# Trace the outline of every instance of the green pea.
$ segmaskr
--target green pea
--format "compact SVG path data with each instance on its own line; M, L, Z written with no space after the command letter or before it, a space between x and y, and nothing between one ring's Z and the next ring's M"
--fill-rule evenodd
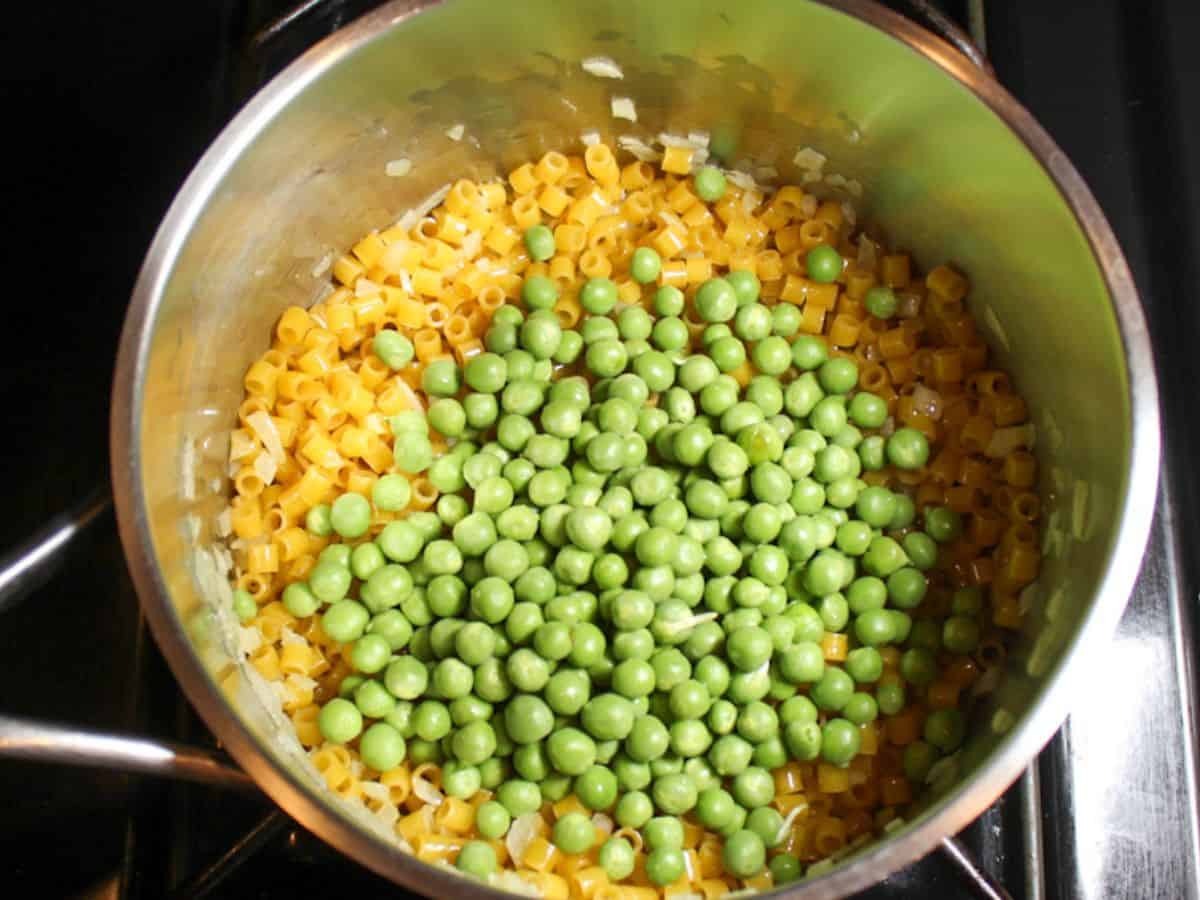
M538 262L548 260L555 254L555 242L554 235L548 226L538 224L526 229L523 237L525 246L531 258Z
M653 248L641 247L634 251L630 264L630 273L632 278L640 284L649 284L657 279L661 270L661 259L659 255Z
M744 829L735 832L726 839L722 852L722 861L727 872L739 878L749 878L759 873L764 867L766 860L766 849L762 840L754 831Z
M812 280L819 283L832 283L840 277L844 264L844 260L834 247L824 244L813 247L807 254L805 260L808 277Z

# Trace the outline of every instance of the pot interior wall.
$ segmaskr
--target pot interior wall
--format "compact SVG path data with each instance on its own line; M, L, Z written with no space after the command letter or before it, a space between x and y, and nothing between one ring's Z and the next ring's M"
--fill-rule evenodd
M776 166L781 182L800 179L791 157L808 145L828 155L826 171L858 180L865 190L858 209L927 266L948 259L971 276L973 309L1033 409L1042 466L1046 557L1037 594L994 701L982 707L962 756L962 775L983 764L1032 705L1084 618L1102 576L1124 505L1130 414L1120 337L1100 271L1080 227L1050 180L1016 135L966 89L903 43L836 11L818 5L767 0L692 0L663 4L616 0L581 5L540 0L517 4L453 0L416 15L401 3L377 12L372 21L398 20L388 32L355 48L348 37L313 52L315 71L257 100L242 116L255 124L248 138L225 137L203 174L211 190L183 214L195 220L185 240L155 248L169 259L169 270L147 339L138 449L147 520L174 614L204 666L265 752L328 797L286 726L236 664L238 640L213 548L212 521L229 496L223 454L241 397L244 368L266 347L273 323L286 305L311 303L327 279L320 264L370 229L385 227L436 189L458 177L490 178L549 149L578 149L581 132L595 128L607 139L704 129L733 150L729 160ZM613 58L626 73L622 81L585 74L578 61L596 54ZM610 98L627 95L636 103L637 123L612 118ZM413 161L411 175L388 178L384 165L401 157ZM444 132L462 123L464 139L453 142Z

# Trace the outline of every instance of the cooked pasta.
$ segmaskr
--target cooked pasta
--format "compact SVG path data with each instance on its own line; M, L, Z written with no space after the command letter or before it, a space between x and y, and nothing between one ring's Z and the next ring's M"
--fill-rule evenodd
M462 180L416 225L369 233L332 264L330 293L310 308L288 307L279 318L266 351L248 367L228 458L233 495L227 519L235 587L251 605L243 621L257 636L247 663L278 690L280 702L330 791L382 818L417 858L479 874L506 868L551 900L644 900L768 888L801 875L805 866L848 852L916 808L933 761L957 747L962 711L1006 655L1006 635L1025 623L1023 593L1039 574L1037 467L1026 405L1007 374L993 367L967 308L969 279L946 264L921 275L906 252L886 250L854 228L853 209L795 186L739 188L713 168L698 169L696 147L666 146L658 169L593 142L580 156L552 151L490 183ZM778 729L753 746L766 782L731 787L766 857L743 863L733 830L708 827L694 796L668 860L659 851L671 826L648 826L638 799L600 813L577 779L553 775L555 747L499 751L496 741L465 749L469 724L495 716L509 677L534 694L546 683L520 670L464 692L456 665L437 666L432 677L449 713L421 712L426 668L416 657L417 634L431 660L468 656L479 669L504 642L567 661L536 602L520 601L530 625L468 631L467 620L499 623L483 597L438 579L441 555L405 556L404 542L420 527L455 528L439 553L504 583L504 553L461 561L459 525L483 505L505 526L481 539L531 560L519 539L548 554L554 529L522 514L512 495L563 462L552 439L505 462L509 449L536 446L518 391L489 392L488 362L507 349L506 368L545 366L546 379L582 372L607 385L600 345L653 386L657 357L681 365L689 348L702 348L743 392L760 391L767 412L748 411L754 424L782 411L763 375L798 384L805 354L852 363L860 404L854 494L885 487L909 513L881 523L921 584L879 587L902 608L907 637L875 643L845 620L885 601L855 594L826 602L811 585L785 583L819 606L807 667L854 674L865 715L851 726L855 751L844 759L789 757L780 714L791 696L805 700L819 734L834 714L815 683L767 689L736 709L736 735L759 733L747 710ZM355 630L333 611L349 592L330 559L365 584L391 561L423 565L421 601L375 609ZM699 760L689 776L719 786L717 745L735 729L710 715L703 737L664 732L680 768L663 758L657 777L683 771L682 754ZM723 606L703 593L724 577L710 573L689 605L713 610L636 625L660 643L728 615L755 613L765 599ZM537 347L526 311L546 309L561 330L583 336L570 359L528 353L501 339L510 333ZM644 395L640 413L682 426L698 412L670 377ZM668 806L646 760L634 759L612 739L604 761L621 758L624 797L640 794ZM499 463L466 472L456 452L499 421ZM769 546L805 501L784 498L788 517L768 528L778 512L739 509ZM755 296L717 318L714 284L728 274L728 284L756 284ZM330 738L322 710L340 698L361 725L342 741ZM543 775L556 792L523 805L519 784ZM554 562L547 583L587 584L567 562ZM579 428L612 429L619 412L599 406ZM627 561L615 553L585 564L621 572ZM384 664L409 657L417 671L382 674ZM670 485L650 515L669 522ZM381 659L371 656L364 633L384 640ZM629 497L655 493L631 474ZM639 435L640 419L618 425L631 441ZM547 405L539 421L551 433L557 426ZM672 692L656 710L687 702ZM568 828L590 838L574 849ZM748 344L715 345L734 333ZM730 498L746 489L729 475ZM475 392L463 398L462 372Z

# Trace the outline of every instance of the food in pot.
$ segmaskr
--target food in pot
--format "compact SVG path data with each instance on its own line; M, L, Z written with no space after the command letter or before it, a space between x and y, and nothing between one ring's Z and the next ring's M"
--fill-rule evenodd
M668 147L659 170L593 142L581 156L552 152L493 183L458 182L419 223L370 234L333 265L334 289L310 309L288 308L269 350L249 368L232 448L235 494L229 516L236 562L234 611L252 632L250 664L277 687L299 737L332 791L372 810L418 858L549 897L632 898L766 888L810 874L902 820L940 764L963 743L972 695L993 681L1009 632L1022 624L1021 592L1038 575L1036 470L1024 402L990 356L965 305L967 278L944 264L919 277L909 258L856 228L853 208L794 187L761 188L742 175L696 164L695 148Z

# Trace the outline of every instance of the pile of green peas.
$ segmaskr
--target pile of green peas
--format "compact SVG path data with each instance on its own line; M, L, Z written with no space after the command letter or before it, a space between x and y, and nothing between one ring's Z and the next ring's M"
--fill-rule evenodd
M554 314L558 285L539 275L525 280L521 304L499 308L485 337L486 350L461 368L449 359L431 362L422 375L429 408L392 417L396 473L379 478L369 498L351 492L308 513L307 529L343 539L326 547L307 580L286 587L283 604L296 617L318 616L331 639L352 645L353 672L319 714L320 732L333 744L356 741L365 765L383 772L406 760L441 763L444 793L463 799L488 788L496 798L479 806L477 828L485 838L501 838L515 818L573 793L588 810L609 812L619 825L642 831L650 881L670 885L684 872L680 816L688 814L724 837L724 866L739 879L755 876L784 837L771 771L793 759L847 766L860 750L860 726L906 706L906 685L926 685L937 675L936 651L970 652L979 639L978 597L962 591L946 621L913 620L941 544L961 533L959 516L947 508L928 509L921 529L909 497L860 479L866 471L923 467L930 449L923 433L904 427L884 438L887 403L859 386L855 362L829 355L822 339L798 334L800 315L791 304L763 305L754 274L734 271L699 287L694 308L705 324L696 353L683 315L685 296L672 286L656 289L651 307L619 306L614 282L591 278L578 294L588 317L567 331ZM934 711L904 764L916 776L963 741L963 716L952 709ZM372 510L401 511L412 500L407 474L421 472L441 494L433 510L409 513L367 540ZM591 819L576 813L556 822L552 840L565 852L583 852L598 838ZM614 881L630 874L634 855L627 841L611 837L601 849L600 864ZM491 846L478 840L463 847L458 868L483 878L496 868ZM901 683L879 685L886 645L902 645ZM847 632L852 648L842 665L826 661L820 641ZM777 853L769 864L777 884L801 873L796 858ZM810 274L837 276L826 246L810 258ZM660 261L639 250L638 281L654 281ZM731 374L749 358L758 373L743 387ZM435 458L430 427L448 440L450 450Z

